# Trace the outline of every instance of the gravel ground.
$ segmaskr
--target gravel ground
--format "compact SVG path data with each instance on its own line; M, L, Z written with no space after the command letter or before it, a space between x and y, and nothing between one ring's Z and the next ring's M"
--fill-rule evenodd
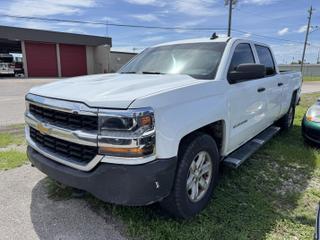
M70 240L93 239L123 240L126 239L117 228L118 224L110 217L99 214L90 209L86 201L79 199L74 199L55 201L48 198L47 195L45 175L29 165L24 166L8 171L0 171L0 240L22 239L27 240L43 239L48 240L62 240L66 239Z

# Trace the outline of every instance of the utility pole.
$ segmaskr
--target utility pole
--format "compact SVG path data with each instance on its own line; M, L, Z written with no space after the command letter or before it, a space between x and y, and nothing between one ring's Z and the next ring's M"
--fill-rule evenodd
M320 64L320 48L318 51L317 61L316 64Z
M312 5L308 11L309 14L308 19L307 29L306 32L304 45L302 57L301 66L301 74L303 71L303 67L304 63L305 55L308 39L310 28L312 14L314 9L312 7Z
M232 19L232 15L233 5L235 5L237 0L225 0L225 5L228 5L229 7L229 12L228 27L228 37L232 36L231 35L231 29Z

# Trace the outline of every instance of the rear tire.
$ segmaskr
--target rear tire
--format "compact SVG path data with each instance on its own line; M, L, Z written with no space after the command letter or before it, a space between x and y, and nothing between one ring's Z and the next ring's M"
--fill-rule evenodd
M186 219L194 216L206 207L210 200L214 188L218 182L219 172L219 155L216 143L212 137L206 134L200 133L196 133L191 136L186 138L183 142L178 155L179 164L178 165L174 184L173 188L169 196L163 200L160 204L162 208L174 217Z
M295 93L292 99L291 104L288 111L278 122L279 128L280 126L282 130L287 131L292 128L295 116Z

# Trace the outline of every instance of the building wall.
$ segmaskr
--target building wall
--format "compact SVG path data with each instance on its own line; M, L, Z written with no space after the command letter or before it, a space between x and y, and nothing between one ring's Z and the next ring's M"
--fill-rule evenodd
M109 62L110 46L104 45L100 46L98 46L94 48L94 59L95 73L108 73L109 71Z
M303 68L303 76L320 76L320 64L305 64ZM283 64L279 65L279 69L282 71L286 70L287 71L300 71L301 67L302 66L298 64L294 64L282 65Z
M121 67L131 60L137 54L133 53L129 53L121 52L111 51L110 54L110 72L114 72L118 71Z
M94 51L94 47L92 46L86 46L86 51L87 67L87 72L90 76L90 74L95 74L95 68Z

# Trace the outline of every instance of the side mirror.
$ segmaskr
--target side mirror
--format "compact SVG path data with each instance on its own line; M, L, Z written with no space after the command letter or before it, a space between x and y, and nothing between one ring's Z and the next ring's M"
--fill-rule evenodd
M244 81L253 79L257 79L262 78L266 76L266 69L264 65L260 64L241 64L237 66L235 70L231 71L228 75L228 79L230 83L236 83Z

